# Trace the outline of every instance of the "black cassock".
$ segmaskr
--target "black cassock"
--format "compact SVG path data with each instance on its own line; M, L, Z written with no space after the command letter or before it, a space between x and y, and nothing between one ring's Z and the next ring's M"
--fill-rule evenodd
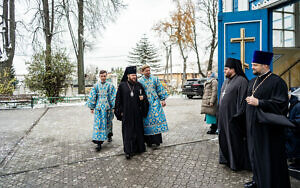
M253 84L255 89L266 77L265 81L257 89L253 96L259 99L259 106L255 107L247 104L246 107L247 135L250 159L252 167L254 181L256 182L259 188L289 188L290 186L287 164L285 149L285 142L284 127L282 126L258 123L257 113L260 109L264 112L272 113L282 115L286 115L288 111L288 90L285 82L278 76L274 74L266 78L270 73L263 75L255 82L256 77L249 82L247 96L252 96Z
M127 154L140 153L145 151L144 137L143 118L147 116L148 111L149 107L149 103L145 92L142 86L139 82L133 83L126 81L120 83L117 93L115 104L115 114L118 120L122 120L122 131L124 151ZM143 94L144 100L140 102L139 96ZM133 92L133 98L131 95L131 89Z
M245 115L243 114L245 109L245 99L247 91L248 81L242 76L237 75L232 78L227 79L223 84L221 90L221 94L219 103L218 116L219 139L220 153L220 163L226 164L233 170L250 170L251 168L248 153L246 138L246 132Z

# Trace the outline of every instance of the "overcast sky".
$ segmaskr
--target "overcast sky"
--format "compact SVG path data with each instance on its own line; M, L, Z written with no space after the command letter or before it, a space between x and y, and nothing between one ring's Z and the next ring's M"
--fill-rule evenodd
M115 22L108 24L106 28L98 38L97 36L93 50L85 52L85 67L88 67L91 63L97 66L101 69L111 70L112 67L126 67L128 64L128 54L144 34L146 34L151 42L160 50L161 58L162 59L161 64L165 66L165 57L164 51L160 45L158 35L152 29L154 25L159 21L170 17L170 12L174 11L175 5L172 0L124 0L124 3L127 4L127 8L122 10L118 16ZM17 53L14 64L16 69L16 74L26 74L26 69L25 60L30 58L25 56L19 56L23 53ZM174 71L180 71L182 62L180 57L178 51L174 50L173 57ZM204 37L206 33L202 31L199 40L199 44L203 44L203 42L208 40ZM191 70L188 72L197 72L195 63L191 63L187 67ZM191 53L188 60L190 62L195 62L195 57ZM204 50L200 53L201 61L207 60L204 56ZM70 55L74 57L71 42L69 46ZM201 49L204 49L204 46L200 46ZM69 37L67 32L65 37ZM88 33L84 34L88 36Z
M153 26L160 20L168 17L170 12L174 7L172 0L128 0L124 2L129 6L124 10L122 10L115 23L109 24L107 28L99 38L99 43L93 51L86 53L85 59L87 63L93 63L97 65L101 68L108 69L119 66L123 67L127 66L128 54L144 34L148 36L150 41L159 49L158 37L152 30Z

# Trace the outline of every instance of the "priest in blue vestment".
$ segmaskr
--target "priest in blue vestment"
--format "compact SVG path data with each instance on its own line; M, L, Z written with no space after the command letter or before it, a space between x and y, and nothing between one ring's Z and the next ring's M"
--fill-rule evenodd
M144 120L144 129L145 141L148 147L152 147L152 145L159 146L162 142L162 133L167 132L168 130L168 126L163 108L166 104L165 100L166 100L168 96L167 92L157 77L151 75L151 69L149 65L144 65L141 69L143 76L138 80L143 86L146 92L148 98L149 104L149 111L147 116Z

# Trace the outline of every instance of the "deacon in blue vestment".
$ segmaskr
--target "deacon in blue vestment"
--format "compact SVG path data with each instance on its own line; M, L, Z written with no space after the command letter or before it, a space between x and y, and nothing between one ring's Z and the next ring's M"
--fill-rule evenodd
M94 114L94 122L93 133L92 137L93 143L97 144L96 150L99 151L101 150L101 144L106 140L111 143L113 134L112 129L112 121L114 117L113 110L115 103L116 92L115 88L112 83L106 82L107 72L103 69L100 73L100 82L96 83L91 90L89 97L87 101L87 106L91 109L91 113Z
M166 91L161 83L157 77L151 75L150 66L146 65L141 68L143 76L138 80L143 86L146 92L148 98L149 104L149 111L147 116L144 120L144 129L145 141L148 147L152 147L153 143L158 147L162 142L162 137L161 133L168 131L168 127L166 119L165 114L162 107L167 106L165 101L168 96Z

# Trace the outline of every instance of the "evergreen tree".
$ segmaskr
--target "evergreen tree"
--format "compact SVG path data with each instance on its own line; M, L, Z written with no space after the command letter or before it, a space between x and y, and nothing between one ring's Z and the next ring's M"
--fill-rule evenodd
M2 69L0 69L0 95L12 95L14 90L15 90L16 86L18 82L15 75L15 71L13 67L13 66L9 67L6 67Z
M26 63L28 65L27 70L28 68L28 73L25 77L25 83L32 91L36 91L43 94L47 97L58 97L63 88L65 88L70 80L75 68L74 64L70 60L66 53L62 50L58 50L57 52L53 52L53 55L51 55L51 60L49 65L46 64L46 60L47 56L45 51L39 52L33 55L32 60ZM48 65L49 69L50 67L50 72L46 70Z
M138 43L137 43L135 48L133 48L132 52L129 52L129 61L130 65L134 65L137 66L138 69L142 66L146 64L150 66L152 71L155 72L156 72L160 71L161 67L159 62L160 62L158 51L155 47L151 44L146 36L142 37Z
M113 69L115 68L112 68L111 72L116 74L117 76L117 85L119 85L124 74L124 70L120 67L116 67L118 68Z

